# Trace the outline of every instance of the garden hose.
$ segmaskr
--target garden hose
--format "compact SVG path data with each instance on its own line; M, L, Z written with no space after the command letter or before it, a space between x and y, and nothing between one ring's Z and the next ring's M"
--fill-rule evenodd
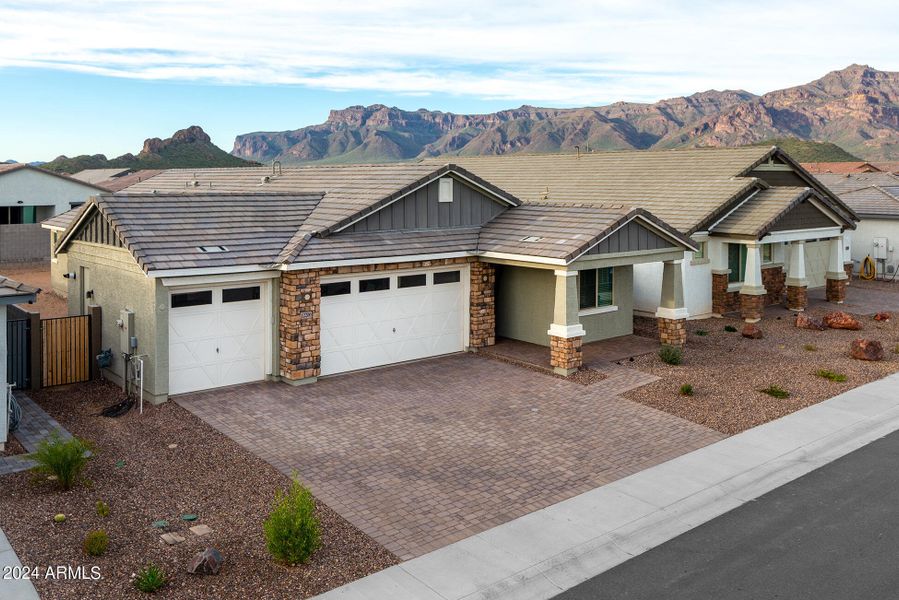
M871 280L875 279L876 275L876 266L873 260L869 254L864 260L861 267L859 275L860 278L866 280Z

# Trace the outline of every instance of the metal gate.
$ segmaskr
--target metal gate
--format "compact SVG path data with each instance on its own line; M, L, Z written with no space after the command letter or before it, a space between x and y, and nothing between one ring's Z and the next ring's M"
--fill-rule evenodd
M7 321L7 383L12 384L18 389L28 389L31 385L31 325L28 319ZM6 307L0 307L1 311Z
M42 354L42 387L47 387L82 382L90 379L91 365L91 315L83 315L41 320Z

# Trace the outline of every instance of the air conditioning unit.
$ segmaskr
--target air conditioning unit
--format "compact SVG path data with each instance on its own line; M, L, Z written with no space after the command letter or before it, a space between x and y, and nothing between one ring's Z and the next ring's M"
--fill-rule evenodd
M886 260L888 257L888 239L884 237L875 237L873 240L873 247L872 258L879 260Z

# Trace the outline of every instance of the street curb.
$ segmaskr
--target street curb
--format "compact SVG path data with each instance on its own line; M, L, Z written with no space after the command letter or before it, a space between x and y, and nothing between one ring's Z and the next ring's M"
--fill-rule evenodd
M321 599L465 600L488 599L543 600L552 597L615 566L899 429L899 395L893 393L899 381L897 373L817 404L561 502L317 596Z
M33 583L28 579L8 579L0 578L0 597L21 600L40 600ZM21 567L22 565L4 533L0 529L0 577L7 567Z

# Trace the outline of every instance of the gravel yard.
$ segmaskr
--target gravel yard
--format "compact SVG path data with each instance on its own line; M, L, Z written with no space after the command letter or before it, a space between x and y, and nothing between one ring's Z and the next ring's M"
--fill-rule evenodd
M0 457L5 456L14 456L26 453L25 450L12 433L8 438L5 444L5 449L0 453Z
M663 363L657 354L644 355L625 365L660 376L660 380L624 394L628 398L728 434L737 433L829 398L899 370L899 355L892 352L899 341L899 323L896 318L886 322L875 321L871 316L857 316L863 327L862 331L834 330L814 331L793 327L795 314L780 307L770 307L758 325L765 335L763 340L744 339L740 333L743 323L736 316L687 322L688 340L682 365L674 366ZM848 356L850 342L858 337L880 340L885 350L885 360L878 362L859 361ZM758 391L771 385L778 385L790 393L790 398L778 399ZM846 382L834 382L814 374L823 368L847 376ZM833 310L833 305L818 305L807 311L810 316L819 318ZM642 319L636 328L642 333L649 334L652 328L650 320ZM692 384L694 396L683 396L678 392L682 384ZM727 325L737 328L737 332L724 331Z
M99 567L103 578L98 581L34 581L43 598L146 598L131 585L130 576L149 561L164 568L170 582L157 596L168 598L267 599L309 597L394 564L396 558L320 502L317 506L323 545L306 566L282 567L273 562L266 551L261 522L268 515L276 490L290 484L283 475L172 402L158 407L147 406L142 416L135 410L117 420L97 416L99 410L119 398L119 389L105 382L33 392L32 398L75 435L92 441L96 454L84 472L88 482L68 492L60 492L26 472L0 478L0 524L24 565L44 568L60 565ZM202 577L185 572L189 559L209 545L221 551L225 561L219 575ZM106 555L94 559L84 554L80 546L88 530L105 529L111 541ZM165 546L152 523L162 518L170 523L169 529L187 538L176 546ZM187 530L193 524L207 524L214 532L200 539ZM98 499L108 503L112 513L104 519L97 515L95 506ZM198 514L196 523L183 522L180 514ZM52 520L55 513L65 513L68 519L59 525Z
M22 283L42 289L35 303L18 305L24 310L30 312L39 312L43 318L63 317L68 315L67 300L53 292L50 279L50 263L30 264L21 264L8 263L0 265L0 274Z

